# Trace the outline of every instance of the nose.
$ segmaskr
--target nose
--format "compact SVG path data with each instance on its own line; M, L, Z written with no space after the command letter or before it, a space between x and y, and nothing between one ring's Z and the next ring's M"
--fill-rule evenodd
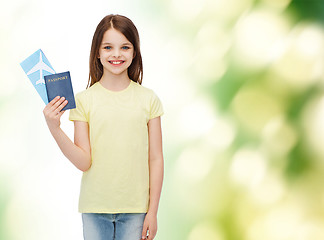
M113 57L119 58L121 54L120 55L120 50L118 49L114 49L113 54L112 52Z

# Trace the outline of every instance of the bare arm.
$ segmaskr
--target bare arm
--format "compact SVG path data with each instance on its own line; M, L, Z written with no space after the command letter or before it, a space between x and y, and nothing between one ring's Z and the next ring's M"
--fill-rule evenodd
M64 112L60 110L67 104L67 101L63 98L56 97L44 108L43 112L48 126L51 133L58 145L62 152L76 167L82 171L86 171L90 168L91 164L91 158L90 147L89 134L88 123L79 121L74 121L74 143L73 143L60 127L60 119Z
M160 116L156 118L152 119L148 123L149 145L149 153L150 183L150 197L148 213L147 213L143 228L142 237L146 236L146 231L149 230L148 240L154 239L157 231L157 216L158 208L161 192L163 180L164 168L164 164L162 146L162 138L161 123Z

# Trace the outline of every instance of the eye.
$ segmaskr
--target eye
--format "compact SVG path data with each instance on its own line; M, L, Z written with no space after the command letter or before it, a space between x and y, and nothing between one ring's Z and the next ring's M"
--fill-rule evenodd
M131 48L127 46L123 46L122 49L127 50Z
M109 46L105 46L104 49L110 50L112 48Z

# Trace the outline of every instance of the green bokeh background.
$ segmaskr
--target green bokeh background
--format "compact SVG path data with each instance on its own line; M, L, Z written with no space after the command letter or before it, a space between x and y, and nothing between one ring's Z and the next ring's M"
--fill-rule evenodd
M130 17L139 29L144 63L144 85L154 90L163 102L165 114L162 118L165 165L165 177L159 212L159 228L156 240L203 240L324 240L324 192L322 187L324 167L324 2L319 0L159 0L92 1L86 4L75 1L28 1L18 0L0 4L1 45L0 70L1 77L0 100L0 240L82 239L82 224L77 206L81 173L64 158L50 135L42 114L43 104L19 66L21 61L40 47L58 72L70 70L75 92L83 90L87 84L88 60L92 35L100 18L111 13L119 13ZM64 114L61 127L73 138L73 125Z

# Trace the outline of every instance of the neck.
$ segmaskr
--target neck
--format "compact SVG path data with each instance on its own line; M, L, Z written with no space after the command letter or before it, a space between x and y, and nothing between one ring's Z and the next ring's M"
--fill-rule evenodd
M106 73L105 72L99 82L105 87L111 90L116 91L122 90L128 86L130 81L131 81L129 77L128 76L127 71L126 73L121 75L117 75Z

